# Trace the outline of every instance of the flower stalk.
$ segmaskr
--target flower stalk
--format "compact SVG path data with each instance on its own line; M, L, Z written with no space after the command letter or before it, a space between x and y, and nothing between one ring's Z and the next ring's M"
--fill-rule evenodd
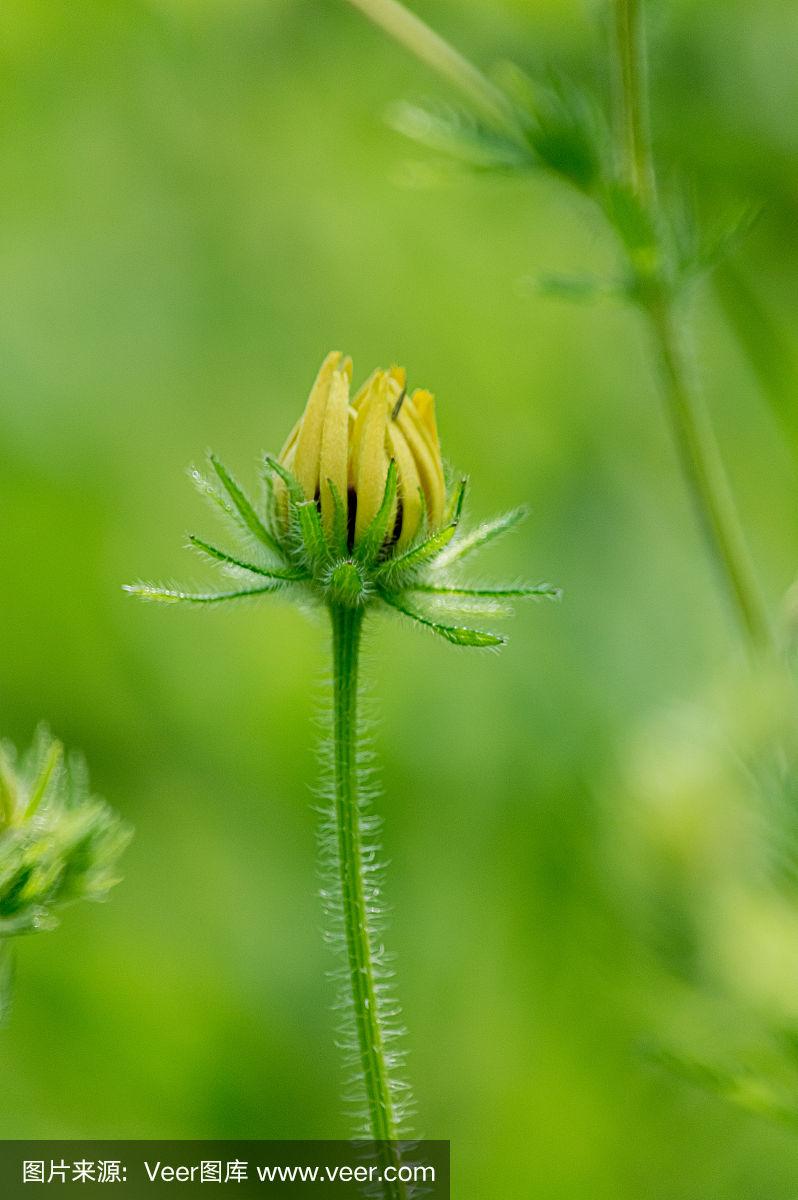
M396 612L452 645L495 649L506 641L500 634L472 626L475 615L503 616L517 598L558 597L559 590L547 584L472 584L462 576L462 562L519 524L526 512L519 507L463 533L461 528L466 481L447 478L439 443L434 397L425 389L408 390L404 369L377 370L351 395L352 360L332 351L321 364L305 407L278 457L266 456L263 500L253 502L221 462L210 455L211 478L191 472L200 491L234 528L242 545L230 552L192 534L189 544L234 579L233 587L195 592L137 583L126 590L153 602L202 606L284 592L328 611L331 621L333 653L333 711L327 808L320 837L328 940L344 961L339 972L342 1046L350 1072L347 1101L354 1106L357 1136L369 1138L384 1165L401 1166L399 1137L408 1136L409 1090L398 1074L403 1061L397 1006L391 995L391 975L381 937L380 869L374 835L378 822L369 809L372 798L362 774L358 677L362 623L372 611ZM410 1193L401 1182L385 1181L385 1200L404 1200Z
M380 1144L380 1154L393 1165L399 1166L399 1156L393 1144L400 1135L399 1105L393 1089L387 1044L388 1034L382 1019L382 1003L369 917L373 897L367 897L366 858L362 827L358 760L359 732L359 655L364 611L335 604L330 606L333 652L333 781L338 901L345 940L346 971L349 994L343 1001L355 1018L357 1051L360 1061L359 1075L366 1098L368 1132L373 1141ZM399 1183L386 1192L386 1198L402 1200L405 1191Z

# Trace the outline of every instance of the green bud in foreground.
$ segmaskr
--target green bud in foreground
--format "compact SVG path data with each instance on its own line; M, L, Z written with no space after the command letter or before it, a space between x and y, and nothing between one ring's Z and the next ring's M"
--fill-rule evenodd
M499 647L506 640L502 635L471 626L474 616L502 617L516 599L540 597L559 598L559 589L546 583L472 584L463 574L463 564L484 547L520 523L526 510L518 507L463 533L462 524L466 479L447 484L438 436L434 398L425 388L408 392L403 368L378 369L350 398L351 360L334 351L323 361L302 414L278 456L266 455L262 499L253 501L215 455L210 455L211 479L194 469L191 476L201 493L233 527L241 542L241 549L223 549L193 534L190 545L233 577L233 587L224 590L190 591L148 584L128 585L125 590L146 600L202 606L284 592L333 609L374 607L393 610L454 645L479 648Z

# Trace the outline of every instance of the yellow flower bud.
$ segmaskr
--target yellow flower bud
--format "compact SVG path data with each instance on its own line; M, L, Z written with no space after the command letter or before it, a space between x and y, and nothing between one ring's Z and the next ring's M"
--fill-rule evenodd
M377 369L350 400L351 360L334 351L326 356L314 383L303 414L283 448L278 460L295 478L306 498L317 502L327 534L332 530L335 511L334 488L347 507L350 547L360 542L383 501L390 462L396 463L397 494L387 540L401 550L410 544L419 531L425 512L430 531L442 525L445 505L445 483L432 394L421 389L408 396L403 368ZM278 484L278 509L284 520L288 506L284 486Z

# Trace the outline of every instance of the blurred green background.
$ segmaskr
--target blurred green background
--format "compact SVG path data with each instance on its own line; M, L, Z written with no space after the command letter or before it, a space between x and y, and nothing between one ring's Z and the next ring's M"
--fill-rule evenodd
M798 1131L757 1116L757 1080L743 1109L649 1060L647 1040L664 1037L745 1071L748 1054L769 1054L791 1089L798 1020L796 897L742 864L754 843L735 763L781 719L772 689L741 684L742 656L683 491L636 315L616 304L573 305L536 294L541 272L613 272L615 251L596 216L547 179L450 174L419 188L434 165L385 125L384 109L397 99L446 97L445 88L341 2L309 0L4 0L0 31L0 730L23 745L41 718L88 756L96 789L137 826L121 885L106 906L69 911L59 931L20 942L14 1013L0 1036L0 1137L333 1137L345 1134L316 890L313 744L327 650L325 629L278 601L222 612L161 611L126 599L119 585L138 578L202 581L205 568L181 548L185 532L214 528L184 473L211 446L250 484L260 450L279 448L329 347L352 353L357 377L395 360L436 393L447 457L471 474L474 516L528 500L533 518L493 553L496 572L562 584L565 600L519 613L501 657L457 652L393 621L375 620L368 645L383 779L388 891L421 1133L452 1139L457 1197L538 1195L551 1200L787 1200L798 1195ZM749 198L765 206L755 228L695 302L703 377L768 600L775 612L797 569L797 11L779 0L675 0L652 7L656 147L712 223ZM483 65L510 56L538 76L554 66L605 87L603 5L575 0L425 0L418 10Z

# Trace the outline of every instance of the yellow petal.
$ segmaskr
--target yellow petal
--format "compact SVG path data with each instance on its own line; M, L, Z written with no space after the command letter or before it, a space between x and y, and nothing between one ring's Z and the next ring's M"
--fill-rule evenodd
M331 352L325 359L319 371L309 397L302 420L297 441L293 472L305 495L309 500L315 498L319 480L319 465L323 425L333 372L341 358L340 352Z
M361 386L355 394L352 400L352 405L355 410L359 411L363 404L377 377L383 373L379 370L374 370Z
M388 371L389 376L398 386L400 392L406 389L406 370L402 367L394 365Z
M282 448L278 457L280 462L287 466L286 456L295 446L302 423L301 416L292 429Z
M386 442L389 408L387 377L382 371L375 379L361 407L353 437L356 442L356 482L357 504L355 527L355 542L361 537L377 512L384 494L388 465Z
M349 466L349 479L351 488L356 486L359 463L360 446L368 412L372 401L371 397L374 391L384 385L384 373L376 370L361 388L352 401L350 410L354 415L354 422L350 431Z
M406 398L395 422L404 435L411 451L418 471L427 506L430 523L434 529L442 522L445 500L445 487L440 456L431 450L428 439L428 433L424 430L417 411L412 400Z
M418 414L420 424L422 428L428 435L430 446L437 458L440 459L440 446L435 413L435 402L433 394L425 389L416 389L412 395L412 402Z
M413 455L403 434L394 421L389 426L389 440L392 454L396 461L399 495L402 505L402 523L397 545L397 549L404 549L412 540L418 531L421 522L422 510L421 483Z
M345 367L333 372L324 419L321 442L319 476L322 518L326 529L331 531L335 510L333 496L327 481L331 480L335 485L343 504L347 505L349 422L349 384L350 372L346 371Z

